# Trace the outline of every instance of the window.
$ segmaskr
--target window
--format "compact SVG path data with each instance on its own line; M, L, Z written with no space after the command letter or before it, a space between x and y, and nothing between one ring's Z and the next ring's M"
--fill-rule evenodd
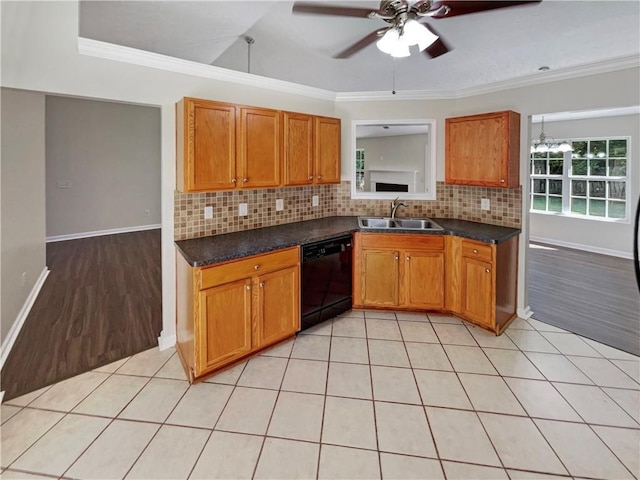
M572 140L573 152L542 152L532 153L530 161L531 183L531 212L545 212L599 219L625 220L627 216L627 201L629 174L628 169L628 155L630 139L626 137Z
M365 176L365 151L362 147L356 150L356 184L358 190L364 190Z

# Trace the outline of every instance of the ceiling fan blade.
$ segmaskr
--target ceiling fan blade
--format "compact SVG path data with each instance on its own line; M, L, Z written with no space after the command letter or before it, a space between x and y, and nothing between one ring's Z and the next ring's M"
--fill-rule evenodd
M380 36L380 30L376 30L367 35L358 41L341 52L333 56L333 58L340 59L348 58L354 54L372 43L377 40ZM386 32L386 29L381 30Z
M452 0L448 1L435 1L431 10L435 10L444 6L448 7L447 13L441 13L431 16L431 18L447 18L455 16L481 12L484 11L509 7L518 6L534 3L539 3L543 0L522 0L506 1L496 0L492 1L476 0Z
M369 14L373 11L372 9L331 6L315 3L301 2L297 2L293 4L292 13L297 14L310 14L329 15L340 16L355 17L368 18Z
M439 33L430 25L426 23L422 23L423 27L424 26L435 35L439 37L437 40L423 51L427 56L431 58L435 58L447 53L453 49L444 41Z

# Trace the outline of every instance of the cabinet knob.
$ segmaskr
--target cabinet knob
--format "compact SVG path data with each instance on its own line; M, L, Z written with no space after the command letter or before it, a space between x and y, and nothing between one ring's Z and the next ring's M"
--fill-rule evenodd
M406 261L410 261L410 257L408 256L406 256Z
M243 183L247 183L249 179L248 178L248 177L244 178L243 179Z
M265 283L264 282L260 282L259 284L260 288L264 288Z
M261 267L259 266L261 265L257 264L255 265L254 266L254 270L257 270Z
M399 256L395 256L395 260L399 260Z
M249 285L247 285L246 288L247 290L251 290L251 286Z
M234 184L238 183L237 182L237 179L235 178L234 178L230 181Z
M477 249L473 249L473 253L476 254L478 253L478 250Z
M312 175L308 177L308 180L311 181L313 180L313 176Z
M486 273L490 273L490 269L488 268L486 268L485 271Z
M318 178L316 179L321 180L322 179L322 175L320 175L316 177Z
M503 179L500 180L501 183L505 183L505 180Z

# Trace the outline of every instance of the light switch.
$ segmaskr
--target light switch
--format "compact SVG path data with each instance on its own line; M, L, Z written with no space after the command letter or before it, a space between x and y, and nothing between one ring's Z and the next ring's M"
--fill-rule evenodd
M205 220L208 219L212 219L213 217L213 207L211 206L205 206L204 209L204 216Z
M276 211L283 211L284 209L284 200L282 199L276 199L275 208L276 206Z
M246 203L240 203L238 209L238 215L241 216L247 216L248 214L248 204Z
M319 206L319 196L317 195L313 195L312 198L312 206Z
M482 198L481 201L481 209L484 210L490 210L490 200L485 198Z

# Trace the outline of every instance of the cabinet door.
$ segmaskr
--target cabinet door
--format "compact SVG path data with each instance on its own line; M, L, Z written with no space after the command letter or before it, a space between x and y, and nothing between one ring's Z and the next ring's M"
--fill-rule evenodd
M431 309L444 309L444 281L445 277L444 264L444 253L440 252L431 252L407 251L403 253L404 259L404 279L403 283L404 301L404 305L418 308Z
M283 114L284 122L284 185L307 185L312 184L314 179L313 170L313 157L314 153L313 144L313 137L314 133L313 124L313 116L286 112Z
M236 175L235 153L236 143L236 132L235 107L213 102L190 100L186 99L185 103L186 129L186 142L184 182L184 191L204 191L235 188Z
M254 313L255 336L254 349L274 343L280 340L291 336L299 330L300 320L299 266L294 266L257 277L254 283L257 287L258 307Z
M196 347L196 370L195 375L199 376L207 371L223 365L244 354L248 353L251 349L251 279L248 278L199 291L199 305L195 331Z
M340 119L324 117L315 117L315 182L323 184L328 183L340 183L341 142L341 124Z
M281 140L280 136L281 128L281 115L279 111L264 109L241 107L240 112L240 124L238 154L238 164L239 168L238 177L242 188L275 187L279 186L281 181Z
M493 329L494 324L492 316L493 312L493 284L492 265L486 262L480 261L474 258L462 257L462 282L463 286L462 303L462 315L470 319Z
M362 252L362 300L364 305L394 306L398 305L399 281L399 252L391 250L372 250L364 249Z

